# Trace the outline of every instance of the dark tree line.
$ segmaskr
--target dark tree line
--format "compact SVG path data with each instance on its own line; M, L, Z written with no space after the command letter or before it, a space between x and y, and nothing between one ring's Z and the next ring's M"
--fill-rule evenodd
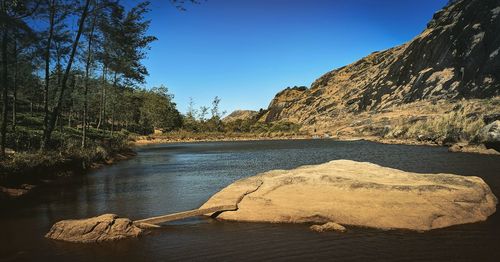
M143 83L149 72L141 62L146 56L149 46L157 38L146 34L150 23L144 16L148 11L149 2L142 2L131 8L126 8L116 0L0 0L0 57L1 113L0 136L0 154L4 157L9 133L15 133L26 118L39 116L41 120L41 131L39 149L44 150L51 148L54 132L64 132L63 126L81 130L81 147L86 147L88 139L87 134L90 128L99 130L112 134L118 130L125 129L140 133L151 132L154 128L173 129L180 126L181 118L167 89L163 87L146 90L137 87ZM180 4L178 0L173 3Z

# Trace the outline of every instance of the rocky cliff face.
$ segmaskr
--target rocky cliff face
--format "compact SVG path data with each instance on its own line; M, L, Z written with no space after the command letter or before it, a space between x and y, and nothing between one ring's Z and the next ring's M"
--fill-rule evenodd
M423 32L408 43L383 51L374 53L350 65L328 72L313 83L310 88L288 88L277 94L260 120L268 122L283 120L300 123L306 126L312 126L319 122L329 121L341 115L365 112L378 112L412 102L481 98L488 98L500 95L500 0L458 0L451 2L444 8L436 13Z

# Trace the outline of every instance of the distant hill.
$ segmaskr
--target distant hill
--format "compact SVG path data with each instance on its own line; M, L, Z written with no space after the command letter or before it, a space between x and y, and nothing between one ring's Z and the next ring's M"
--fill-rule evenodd
M222 121L227 123L229 122L233 122L237 120L247 120L252 118L256 116L258 113L257 111L247 110L237 110L235 111L223 118Z
M299 123L311 129L338 130L335 123L340 118L367 112L382 112L413 103L435 103L441 101L452 103L461 99L485 99L500 96L500 0L458 0L452 2L436 13L423 32L412 40L402 45L383 51L373 53L352 64L329 72L319 78L308 88L288 88L277 94L270 104L266 112L262 114L261 121L271 122L284 120ZM428 114L417 110L415 113ZM404 106L411 111L411 106ZM444 105L441 110L448 110ZM493 105L493 110L499 109Z

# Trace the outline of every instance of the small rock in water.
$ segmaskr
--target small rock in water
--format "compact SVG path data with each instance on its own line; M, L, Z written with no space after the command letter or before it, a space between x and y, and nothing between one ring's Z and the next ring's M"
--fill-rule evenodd
M118 240L128 238L134 238L144 233L143 228L139 225L127 218L121 218L114 214L105 214L100 216L86 219L74 220L65 220L55 223L45 237L52 239L78 243L91 243Z
M318 232L332 231L341 232L346 232L347 230L345 227L339 224L333 222L329 222L322 225L313 225L309 228L313 231Z
M457 143L455 144L454 144L448 148L448 151L451 152L462 152L463 148L467 145L464 143Z
M23 184L17 188L8 188L0 186L0 199L13 199L25 196L26 195L32 190L36 188L36 186L34 185L27 184Z

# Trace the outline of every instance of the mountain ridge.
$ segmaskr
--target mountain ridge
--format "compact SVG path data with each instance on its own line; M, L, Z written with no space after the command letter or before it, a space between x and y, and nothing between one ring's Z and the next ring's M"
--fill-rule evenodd
M433 102L441 100L452 101L463 99L481 99L494 97L500 95L500 22L500 0L457 0L451 1L442 9L436 12L424 31L410 41L395 47L373 53L353 63L328 72L312 83L309 89L288 88L278 93L271 102L267 110L261 115L260 120L265 122L284 121L296 122L306 126L313 126L319 122L330 121L342 114L354 114L366 111L375 112L419 101L428 101Z

